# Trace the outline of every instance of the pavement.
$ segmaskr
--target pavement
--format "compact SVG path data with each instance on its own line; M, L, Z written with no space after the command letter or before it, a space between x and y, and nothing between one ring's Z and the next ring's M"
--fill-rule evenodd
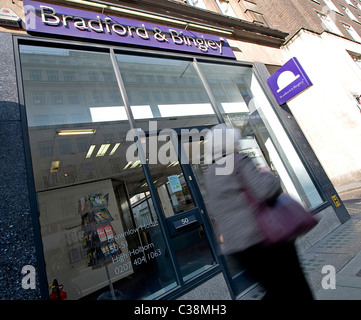
M356 187L343 190L338 190L339 195L352 218L338 227L309 249L300 254L300 261L309 284L314 294L315 300L361 300L361 186L354 186ZM264 294L264 288L257 286L246 294L239 298L239 300L260 300Z

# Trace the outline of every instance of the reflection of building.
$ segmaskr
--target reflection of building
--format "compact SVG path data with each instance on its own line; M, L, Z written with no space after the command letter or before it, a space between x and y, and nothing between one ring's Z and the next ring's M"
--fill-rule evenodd
M123 23L125 16L135 25L137 20L151 28L155 25L179 30L201 34L198 39L210 37L230 46L234 53L228 57L186 51L179 45L169 50L137 43L123 43L124 38L110 41L84 38L84 33L70 39L53 26L51 30L31 30L24 36L25 31L1 28L0 37L3 42L1 58L8 67L6 79L0 90L12 88L2 95L1 110L1 158L2 182L0 186L8 218L1 226L4 235L12 234L11 241L4 241L3 245L10 254L2 254L0 262L8 272L3 297L20 298L48 298L48 284L56 278L65 285L71 299L89 299L112 298L112 291L124 299L159 299L188 298L202 291L200 284L217 285L217 297L211 296L212 290L200 293L204 299L234 298L253 283L240 268L230 268L229 262L218 255L207 205L207 196L202 187L202 176L208 165L204 160L204 134L212 125L222 122L240 128L243 134L242 146L255 160L259 166L268 166L281 177L284 190L294 196L310 210L323 217L321 227L299 240L300 247L305 248L348 219L348 214L343 205L335 206L331 199L336 193L299 128L286 111L276 105L266 86L268 71L283 63L279 48L286 36L284 32L268 27L263 16L250 8L242 11L243 2L205 1L138 1L127 9L117 1L111 1L114 7L96 2L104 8L49 0L50 5L60 5L65 15L70 6L86 17L105 13ZM109 209L117 243L124 255L107 265L110 269L96 268L79 255L81 243L72 236L80 233L85 225L76 205L80 199L94 193L109 194ZM23 265L35 265L39 276L36 290L24 292L17 290L9 282L18 278ZM131 128L139 129L137 143L126 137ZM92 234L99 243L102 232ZM213 39L208 45L217 48ZM41 2L30 2L36 8ZM109 254L106 248L98 254ZM167 135L166 128L170 128L172 133ZM16 10L10 0L8 5Z

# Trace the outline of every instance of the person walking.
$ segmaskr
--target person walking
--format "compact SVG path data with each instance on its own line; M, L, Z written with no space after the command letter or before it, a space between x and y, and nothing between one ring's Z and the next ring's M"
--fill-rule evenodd
M313 300L313 296L300 264L294 241L290 241L271 245L264 245L262 234L258 228L255 209L247 203L246 188L254 198L261 202L265 201L272 204L282 192L280 179L269 170L258 170L252 159L240 151L241 131L223 124L213 127L204 138L209 147L206 156L211 158L212 162L207 169L205 175L205 187L207 202L207 208L218 240L220 252L238 264L240 268L245 268L254 280L260 283L267 290L262 300Z

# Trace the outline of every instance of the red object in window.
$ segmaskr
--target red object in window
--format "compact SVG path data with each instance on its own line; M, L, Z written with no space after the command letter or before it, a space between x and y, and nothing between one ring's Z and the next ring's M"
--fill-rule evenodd
M66 300L67 298L67 294L64 290L63 292L63 285L59 285L57 279L54 279L52 286L50 288L52 289L52 293L50 295L50 300Z

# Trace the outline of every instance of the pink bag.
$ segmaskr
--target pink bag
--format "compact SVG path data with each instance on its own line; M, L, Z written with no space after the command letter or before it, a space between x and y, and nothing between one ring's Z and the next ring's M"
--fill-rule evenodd
M307 232L317 225L318 221L313 215L308 212L296 201L285 193L283 193L276 199L275 204L271 206L265 203L259 204L261 203L256 204L251 200L248 192L245 193L249 201L255 205L257 222L260 229L264 237L264 244L271 245L277 243L295 240L299 236Z
M272 205L270 205L265 202L259 202L251 193L246 187L244 191L248 204L255 209L257 224L264 239L263 241L265 245L270 245L282 242L293 241L299 236L307 232L317 225L318 221L315 217L304 209L302 205L285 193L280 194ZM242 179L243 174L238 166L236 173Z

